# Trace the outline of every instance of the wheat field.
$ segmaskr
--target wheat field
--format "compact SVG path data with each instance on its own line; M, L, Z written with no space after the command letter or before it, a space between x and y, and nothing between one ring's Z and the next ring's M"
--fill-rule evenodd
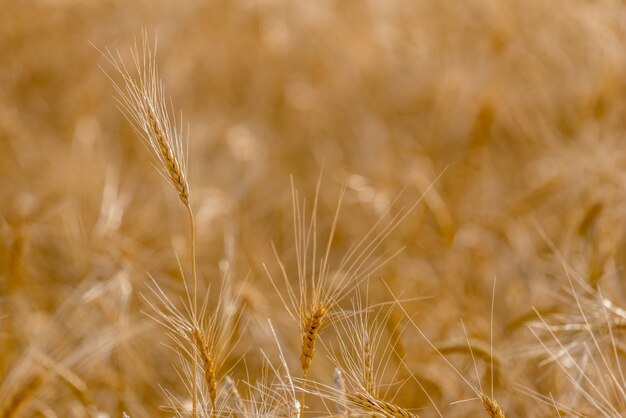
M341 0L303 2L282 0L132 1L27 0L1 3L0 20L0 418L427 417L626 417L626 188L626 4L617 0Z

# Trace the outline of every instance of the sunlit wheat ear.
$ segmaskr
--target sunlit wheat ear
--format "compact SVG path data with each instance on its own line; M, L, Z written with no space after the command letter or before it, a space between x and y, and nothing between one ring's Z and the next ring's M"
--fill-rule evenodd
M149 45L149 36L144 31L141 38L141 48L136 44L130 49L132 65L128 68L118 50L114 53L107 49L103 55L121 77L122 81L116 81L113 77L109 76L117 93L117 100L122 111L155 159L155 167L176 190L180 199L185 206L189 206L189 188L186 177L186 162L182 144L182 130L180 122L170 116L171 104L169 111L164 91L164 86L159 77L155 59L156 39L153 46Z
M314 310L313 313L303 318L304 322L301 327L302 329L302 346L300 360L301 367L303 371L304 377L306 377L310 368L313 357L315 353L315 347L318 334L325 316L328 312L326 307L322 306Z
M118 82L104 70L116 90L119 107L154 158L155 168L175 189L179 198L187 210L190 228L190 257L193 285L192 291L187 290L187 297L195 316L197 309L196 233L194 216L190 200L190 192L187 177L187 165L182 143L182 122L171 117L169 113L164 91L164 87L158 73L155 56L156 50L156 39L151 49L148 34L144 31L141 37L141 48L136 43L130 49L132 64L128 68L118 50L115 54L107 49L101 53L123 80Z
M387 371L395 377L399 374L398 368L394 371L389 368L393 347L385 341L385 324L392 311L388 306L371 307L367 305L367 300L363 301L360 295L352 300L353 308L350 315L338 322L337 327L341 338L335 343L336 347L326 347L330 354L330 359L345 378L345 392L361 392L370 394L373 398L378 398L381 385L380 375Z
M194 327L191 332L197 351L199 352L203 368L203 373L207 390L213 407L216 407L217 388L216 375L216 367L211 348L206 337L199 327Z
M300 361L303 376L307 378L315 353L316 343L320 332L326 324L333 321L336 316L333 309L354 289L383 267L395 254L375 255L384 241L389 235L421 200L423 195L409 209L393 208L384 214L368 232L347 251L336 265L331 266L331 252L338 221L341 204L345 191L345 187L341 192L332 222L324 245L320 247L317 215L321 177L318 182L310 216L307 212L307 202L301 199L292 181L292 195L294 226L294 244L296 256L298 289L294 288L286 267L282 262L275 247L274 252L281 270L285 290L279 290L279 285L266 268L267 273L274 287L292 318L299 323L302 343ZM390 212L397 209L395 213Z
M362 335L363 341L363 349L362 347L363 357L364 384L367 392L375 396L376 394L374 385L375 387L372 353L372 347L370 343L369 335L368 331L364 331Z
M332 322L336 315L333 310L353 290L382 268L397 253L375 256L383 242L421 201L424 194L408 209L390 207L363 237L344 254L336 265L331 266L331 253L345 187L341 192L328 234L322 247L319 246L318 215L319 194L321 183L321 176L318 181L310 215L308 215L306 200L300 198L292 178L292 198L294 225L294 244L296 256L298 289L294 289L286 267L282 262L275 247L274 252L281 270L285 290L281 291L277 283L266 268L269 278L291 317L299 323L302 341L300 359L303 378L308 376L315 353L316 343L320 332L327 323ZM303 390L301 402L301 417L305 407Z
M374 415L381 415L385 417L406 418L418 418L418 416L392 403L383 401L375 398L369 394L355 392L357 393L348 393L346 397L353 407L360 410L362 412Z
M490 418L506 418L502 410L495 399L492 399L482 393L480 397L483 406L487 413Z
M189 370L194 371L197 365L201 371L207 396L214 410L217 405L217 400L219 377L219 372L224 360L231 352L235 343L232 337L239 318L231 313L231 306L237 304L238 291L232 292L225 281L216 304L210 308L209 291L206 295L200 309L196 315L190 306L186 305L181 309L174 304L160 287L154 281L151 289L156 299L156 303L146 297L147 302L153 310L152 317L166 328L175 345L175 349L183 354L183 358L190 364ZM196 365L194 359L199 359L200 363ZM194 382L191 389L198 384ZM192 381L195 374L191 373Z
M329 353L330 360L335 364L335 370L333 386L326 385L318 382L308 382L304 379L297 381L302 382L302 390L335 404L336 414L347 416L361 415L414 417L414 413L395 403L394 400L399 391L392 392L391 388L408 384L408 379L401 382L395 381L400 369L390 369L393 348L386 340L386 323L394 307L385 304L374 306L368 305L367 299L361 300L360 291L352 301L353 307L351 314L337 322L337 334L341 336L334 344L322 342ZM392 382L382 383L380 376L384 374L391 377ZM387 386L385 392L380 389Z

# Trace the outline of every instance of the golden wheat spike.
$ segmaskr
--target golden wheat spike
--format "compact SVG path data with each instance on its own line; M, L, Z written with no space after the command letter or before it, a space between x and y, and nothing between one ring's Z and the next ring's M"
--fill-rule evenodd
M381 400L375 398L368 394L364 393L355 392L346 395L347 400L355 406L365 411L376 414L380 414L386 417L403 418L419 418L418 416L394 404Z
M214 410L216 406L217 390L217 386L214 357L211 352L207 341L202 331L197 327L192 330L192 336L200 355L202 362L205 382Z
M480 397L482 404L484 408L487 412L490 418L506 418L501 408L495 399L492 399L485 395L481 395Z
M108 50L103 55L121 76L124 81L118 83L109 76L117 93L117 100L122 111L153 156L156 162L155 167L163 176L177 191L179 198L184 205L189 208L189 187L186 177L186 162L182 144L182 130L178 127L180 122L171 117L166 100L163 84L159 77L155 59L156 41L154 47L149 46L149 36L144 31L141 38L141 49L135 44L131 51L131 56L133 65L132 74L119 54L115 55Z
M302 339L302 344L300 361L305 379L308 374L315 351L316 340L324 318L327 312L325 307L321 306L308 316L303 326Z
M364 386L367 392L371 394L372 396L376 396L374 389L375 384L374 379L374 370L372 354L372 349L370 341L368 332L364 330L363 335L363 356L364 378Z
M169 177L171 184L176 188L180 200L185 206L189 206L189 187L183 170L180 162L173 150L172 145L172 139L168 139L162 127L162 123L157 116L148 103L146 107L147 118L153 135L155 148L158 152L159 158L162 162Z

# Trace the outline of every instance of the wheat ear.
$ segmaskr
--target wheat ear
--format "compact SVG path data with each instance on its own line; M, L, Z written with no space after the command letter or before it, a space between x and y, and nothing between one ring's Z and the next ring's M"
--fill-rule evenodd
M320 306L307 315L303 325L302 338L302 343L300 361L305 381L304 385L306 385L306 380L315 352L315 347L317 338L322 325L322 322L328 311L326 307ZM301 398L300 411L299 417L302 417L304 413L305 399L305 393L303 390Z
M177 157L172 147L173 139L168 139L162 126L162 122L158 117L150 103L147 99L145 111L154 141L153 145L156 149L159 157L165 167L170 180L172 184L176 189L179 195L179 198L185 206L189 206L189 187L180 161Z
M217 390L217 386L214 357L210 351L208 343L203 333L199 328L195 327L192 331L192 336L200 355L202 362L205 382L214 411L216 407Z
M369 338L369 334L366 330L363 334L363 356L364 378L364 386L367 392L375 396L376 396L374 389L374 376L372 356L372 349Z
M327 313L327 309L325 307L321 306L308 315L303 326L302 339L302 344L300 360L304 378L307 377L315 351L316 340L324 318Z
M144 143L156 162L155 167L159 172L176 190L179 198L188 211L191 230L191 241L192 271L194 283L194 294L196 289L195 234L195 228L190 199L190 190L186 175L187 167L185 155L183 148L181 121L171 117L166 101L163 84L159 77L155 59L156 45L151 49L148 39L148 35L144 32L142 36L142 45L141 52L136 43L131 50L134 76L130 73L119 52L115 55L109 50L102 54L122 77L123 82L117 82L109 76L117 94L116 98L121 110ZM196 307L194 302L194 312Z
M117 94L116 98L122 111L155 159L157 169L178 192L179 198L185 206L189 206L189 187L186 177L186 162L182 145L182 131L179 126L180 122L170 116L165 96L163 84L159 77L155 59L156 41L154 47L149 46L148 34L144 32L142 36L142 45L141 49L135 44L131 51L134 75L131 74L119 52L115 55L108 50L103 55L122 77L123 82L117 82L110 77Z
M485 395L481 394L480 398L484 408L487 412L490 418L506 418L501 408L495 399L492 399Z
M375 414L381 414L386 417L403 418L419 418L418 416L394 404L381 400L373 398L371 395L363 393L355 392L347 395L346 398L355 406L365 411L371 412Z

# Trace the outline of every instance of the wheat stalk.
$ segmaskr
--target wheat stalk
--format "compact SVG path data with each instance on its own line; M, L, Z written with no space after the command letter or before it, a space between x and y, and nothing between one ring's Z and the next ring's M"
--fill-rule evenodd
M118 50L115 56L108 48L103 55L124 80L118 83L104 71L112 82L117 94L119 107L154 158L157 171L173 186L187 211L190 229L190 258L193 286L191 294L185 281L185 289L192 323L198 323L196 248L196 234L195 221L190 199L190 190L186 175L187 165L182 143L183 134L181 121L170 116L164 93L164 86L159 77L155 58L156 48L156 39L152 50L149 44L149 38L145 30L142 34L142 44L141 53L136 42L131 51L131 58L134 68L135 76L131 75ZM192 416L196 418L198 398L195 378L192 392L193 408ZM194 376L196 372L195 366L193 370Z
M182 122L171 117L168 109L163 83L159 77L156 61L156 38L153 47L150 47L148 33L142 32L141 51L136 42L130 51L133 65L133 76L118 51L114 54L108 49L102 54L122 78L122 82L117 82L103 70L112 83L117 94L116 98L120 109L144 143L156 162L155 168L175 189L180 200L187 210L190 227L190 251L193 286L193 313L197 312L197 303L196 238L195 221L190 199L190 188L187 179L187 164L183 147ZM188 294L189 305L192 304L190 295Z

